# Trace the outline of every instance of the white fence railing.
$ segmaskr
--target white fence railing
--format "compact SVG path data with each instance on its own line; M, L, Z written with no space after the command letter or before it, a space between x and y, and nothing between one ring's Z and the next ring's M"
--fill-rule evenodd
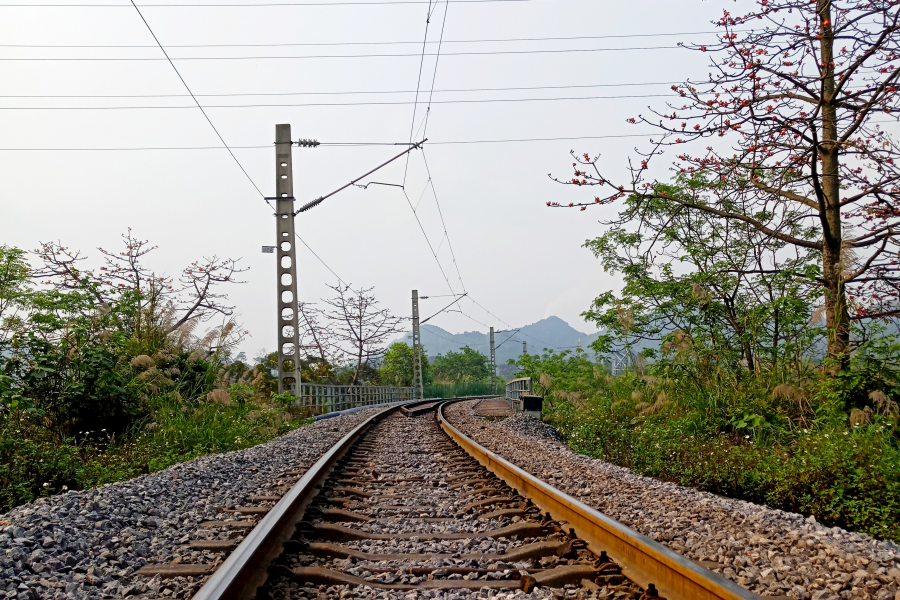
M296 406L309 409L315 414L321 414L363 406L386 404L404 401L413 400L413 387L359 386L329 385L301 383L301 390Z
M509 381L506 385L506 400L510 407L517 413L522 412L523 408L520 398L523 395L530 395L532 392L532 381L530 377L526 377Z

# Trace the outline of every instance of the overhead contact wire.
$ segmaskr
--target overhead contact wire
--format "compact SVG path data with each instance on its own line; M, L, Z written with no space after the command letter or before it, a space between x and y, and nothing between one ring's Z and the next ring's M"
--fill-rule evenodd
M423 41L415 95L415 100L413 104L413 112L411 122L409 138L409 143L412 143L414 132L418 98L420 87L426 47L427 41L428 27L430 23L432 0L429 0L429 5L428 14L426 20L425 32ZM408 154L405 161L403 184L405 186L408 168L409 158Z
M423 138L427 133L427 127L434 90L436 80L436 76L440 57L443 37L446 23L447 14L449 10L449 0L445 0L445 10L442 23L436 55L435 66L434 66L432 82L429 94L428 104L426 110L425 120L423 126Z

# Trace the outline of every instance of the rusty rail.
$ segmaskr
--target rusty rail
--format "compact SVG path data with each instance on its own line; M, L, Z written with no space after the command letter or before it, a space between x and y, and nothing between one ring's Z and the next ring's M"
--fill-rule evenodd
M761 600L759 597L636 532L541 481L476 443L448 423L442 411L449 404L463 399L441 400L436 409L439 424L459 446L484 466L556 519L566 521L597 555L604 551L621 565L623 575L645 588L654 583L661 596L670 600ZM266 515L194 596L192 600L250 600L256 596L257 588L267 580L269 566L283 551L284 543L292 537L306 510L331 472L334 466L375 423L402 407L408 409L418 405L427 410L434 409L435 400L411 402L386 408L366 420L345 436L318 460Z
M193 596L192 600L250 600L255 598L258 587L264 583L267 577L267 567L283 552L283 544L293 535L297 523L301 521L306 508L318 492L317 488L328 476L334 465L372 425L402 406L395 405L378 412L355 428L324 454L281 499L211 576L203 587ZM407 407L423 403L421 400L401 405Z
M485 467L557 520L566 521L596 555L604 551L621 566L624 575L644 588L653 583L661 595L669 600L762 600L760 597L665 547L549 485L478 444L451 425L444 416L444 408L451 402L444 402L437 408L437 417L441 426L455 442Z

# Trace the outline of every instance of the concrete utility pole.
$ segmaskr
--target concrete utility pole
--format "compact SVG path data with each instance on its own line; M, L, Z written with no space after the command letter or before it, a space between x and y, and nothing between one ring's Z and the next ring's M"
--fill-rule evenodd
M291 129L289 124L278 124L276 128L276 196L275 200L276 214L277 278L278 304L278 393L289 392L296 396L300 395L299 347L298 342L298 302L296 266L293 181L292 174L292 152Z
M523 341L523 355L527 356L527 341Z
M413 361L413 372L414 399L424 399L424 391L421 354L422 350L421 345L419 318L418 293L417 290L412 290L412 317L413 339L413 350L414 354Z
M494 327L490 327L490 354L491 376L491 391L492 395L496 394L496 386L497 372L496 368L495 345Z

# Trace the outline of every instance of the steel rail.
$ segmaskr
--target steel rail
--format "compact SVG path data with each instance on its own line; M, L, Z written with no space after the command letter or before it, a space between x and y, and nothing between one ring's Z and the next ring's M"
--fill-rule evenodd
M624 575L644 588L653 583L661 595L669 600L761 600L761 597L716 574L560 491L480 445L450 424L444 414L444 409L452 400L439 405L436 412L440 426L456 443L485 467L557 520L566 521L595 554L604 551L621 566Z
M388 407L367 419L346 435L323 455L318 460L266 515L210 577L192 600L250 600L256 596L257 588L267 580L269 566L283 551L283 545L294 533L296 524L302 520L304 512L318 492L317 487L327 478L335 464L371 426L402 406L412 406L424 402L420 400Z

